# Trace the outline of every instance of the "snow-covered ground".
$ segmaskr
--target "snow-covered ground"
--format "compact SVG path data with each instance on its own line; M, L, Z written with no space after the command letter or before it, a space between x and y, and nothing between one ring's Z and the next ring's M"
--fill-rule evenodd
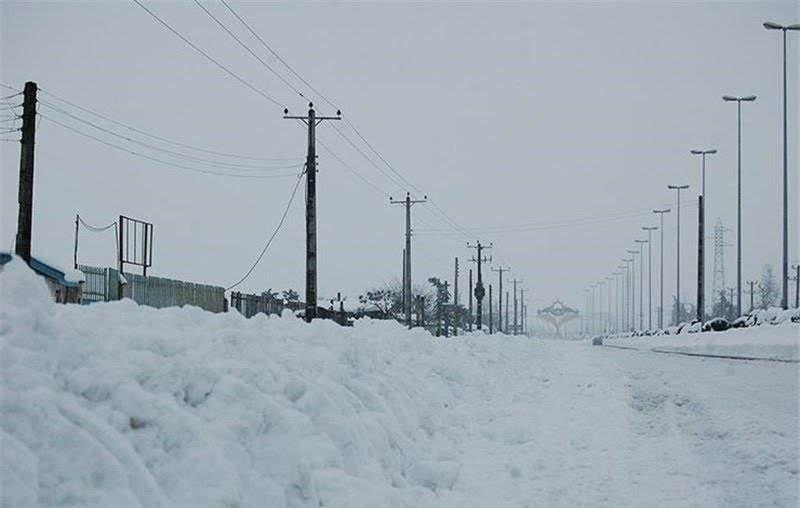
M786 321L777 325L766 324L745 328L730 329L722 332L685 333L678 335L644 336L619 338L603 338L603 344L664 352L678 352L683 353L793 361L800 361L800 324Z
M1 486L3 506L680 506L798 506L798 368L796 364L701 359L562 342L474 335L442 340L386 322L361 321L353 328L341 328L329 322L304 323L291 318L242 318L235 314L213 314L190 308L155 310L124 301L87 307L51 304L44 286L16 260L0 274Z

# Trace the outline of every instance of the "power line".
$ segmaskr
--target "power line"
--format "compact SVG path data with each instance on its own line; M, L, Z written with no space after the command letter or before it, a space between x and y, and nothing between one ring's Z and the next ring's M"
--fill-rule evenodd
M162 25L188 45L229 75L246 86L253 91L283 110L285 106L271 96L253 85L221 63L195 44L141 3L140 0L132 0Z
M100 126L88 120L81 118L53 105L46 101L39 99L39 103L69 117L92 127L105 133L125 140L132 143L157 151L181 158L207 165L223 168L234 168L239 171L253 170L259 170L266 171L297 168L301 167L302 163L291 165L268 167L234 163L229 163L196 157L172 150L163 148L131 138Z
M79 135L89 138L108 146L129 154L140 157L164 165L205 174L238 178L277 178L294 176L294 173L277 175L275 174L267 175L241 174L220 172L193 167L162 160L142 153L130 150L126 148L81 131L73 127L60 122L48 116L41 114L42 118L45 118L54 123Z
M236 287L247 279L261 260L282 226L284 223L289 210L302 180L302 171L298 176L289 199L278 224L262 249L256 260L240 280L225 289L226 292Z
M39 91L44 93L62 102L87 113L137 133L147 137L177 146L209 154L233 158L250 160L273 161L284 161L303 160L299 157L289 158L270 158L250 156L212 150L197 147L180 142L172 140L150 133L127 124L113 119L96 111L68 100L40 87Z
M243 42L223 23L219 19L197 0L193 1L219 26L231 37L251 55L285 84L303 98L305 98L302 92L295 87L253 51L248 45Z
M226 0L221 0L222 4L241 22L256 39L296 77L318 96L335 109L339 109L333 102L315 88L290 66L248 23L228 4Z

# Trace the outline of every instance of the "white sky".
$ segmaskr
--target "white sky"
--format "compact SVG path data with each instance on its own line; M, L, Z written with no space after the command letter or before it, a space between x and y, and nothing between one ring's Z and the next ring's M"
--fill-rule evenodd
M761 22L798 23L798 2L792 2L472 5L259 3L232 4L293 67L337 104L390 163L464 227L538 224L676 205L667 183L690 183L686 201L696 199L701 161L688 154L691 148L717 147L707 169L709 236L717 217L735 229L736 106L721 102L722 94L758 94L758 101L743 107L744 280L757 278L764 263L780 264L781 85L779 33L763 30ZM204 60L132 2L4 3L1 7L1 82L20 88L27 79L67 99L154 134L210 149L263 157L303 157L306 135L274 106ZM154 274L226 286L241 277L278 221L293 179L235 179L173 170L108 148L44 120L37 135L34 232L34 251L70 265L75 212L94 224L108 223L121 213L155 223ZM319 150L319 295L351 294L400 275L404 220L403 211ZM475 239L495 243L494 260L509 264L530 290L530 307L543 307L555 298L581 306L584 286L611 273L644 226L658 223L648 216L579 226L475 235ZM155 12L238 73L302 115L305 103L246 53L192 2L145 2ZM269 252L242 290L304 288L304 219L301 193ZM432 275L451 278L454 255L462 260L461 288L466 288L466 237L445 233L415 238L413 275L418 282ZM791 261L797 261L798 81L799 36L789 34ZM0 142L3 246L13 245L17 208L18 144ZM318 136L364 177L395 198L405 195L325 125ZM683 299L694 299L696 210L682 210ZM114 265L114 237L81 233L81 263ZM674 213L666 217L666 294L674 292ZM414 208L414 223L418 229L446 227L428 205ZM269 63L275 63L215 1L205 5L241 34ZM61 114L41 111L91 134L112 139ZM734 246L725 251L728 284L735 282ZM711 286L713 255L709 242L707 286ZM359 139L342 121L340 127L356 143ZM317 101L320 115L334 111Z

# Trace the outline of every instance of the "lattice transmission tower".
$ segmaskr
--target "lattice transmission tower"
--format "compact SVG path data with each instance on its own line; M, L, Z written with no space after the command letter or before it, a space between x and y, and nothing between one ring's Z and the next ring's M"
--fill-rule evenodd
M725 242L724 236L726 232L732 231L725 227L718 217L714 229L714 260L713 283L713 301L716 302L721 298L721 294L726 289L725 277L724 248L732 245Z

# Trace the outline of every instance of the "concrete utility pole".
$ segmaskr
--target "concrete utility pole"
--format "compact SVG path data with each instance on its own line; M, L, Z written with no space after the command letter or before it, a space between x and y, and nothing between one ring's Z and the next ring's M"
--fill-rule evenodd
M787 118L787 31L800 31L800 24L795 24L787 26L783 26L772 22L766 22L762 25L769 30L781 30L783 37L783 236L782 269L782 309L788 309L788 155Z
M469 310L468 329L471 333L472 329L473 313L473 272L471 268L469 271Z
M411 296L411 232L411 205L418 203L426 203L427 196L420 200L412 200L408 192L404 200L394 200L390 197L390 204L400 204L405 206L406 226L405 238L404 275L403 285L404 289L404 297L403 304L408 327L412 328L411 313L412 315Z
M503 273L512 270L508 267L504 268L501 266L497 268L491 268L491 271L498 273L499 283L499 288L498 297L499 301L498 306L498 320L497 329L502 332L503 330L502 310L503 308Z
M611 298L612 290L612 282L616 279L612 276L605 277L607 285L607 316L605 322L605 328L604 333L608 335L613 327L612 322L612 296Z
M513 290L514 294L513 303L514 316L513 325L514 326L512 335L518 335L518 309L517 288L517 284L523 281L515 278L510 281L513 285Z
M317 116L313 107L313 103L309 103L309 108L307 116L288 116L288 109L284 109L284 119L300 120L306 124L308 129L308 142L307 157L305 168L307 186L306 191L306 298L305 320L309 322L317 316L317 242L316 207L316 165L315 132L316 126L326 120L341 120L341 113L338 109L335 117Z
M489 284L489 311L488 315L489 329L489 334L493 334L493 324L492 301L492 286L493 285Z
M741 157L741 135L742 131L741 116L741 104L743 101L748 102L752 102L756 100L756 96L736 97L725 95L722 99L727 102L735 101L737 105L738 128L737 133L737 296L736 300L737 316L741 316L742 307L741 303L742 299L742 283L741 276L742 254L742 216L741 212L742 190Z
M490 242L489 246L483 246L479 241L474 245L467 243L467 248L475 248L477 251L477 259L473 257L470 261L477 263L477 281L475 286L474 293L477 303L477 329L482 329L482 300L485 295L485 291L482 280L482 262L486 261L491 262L491 258L485 258L482 254L483 250L492 248L492 244Z
M660 289L659 312L659 329L664 328L664 321L663 317L664 311L664 239L664 214L669 213L671 209L662 209L658 210L653 210L653 212L659 215L660 219Z
M614 299L614 320L612 326L614 332L618 332L621 328L620 321L620 276L623 276L622 272L615 272L612 274L615 282L614 287L615 292Z
M457 332L458 328L458 290L459 268L458 257L455 257L454 272L454 279L453 310L453 327L454 331L453 335L455 336L459 333Z
M26 82L23 93L23 109L22 118L18 197L18 223L15 248L15 253L23 259L29 265L31 261L32 227L33 205L34 160L36 109L38 88L35 82Z
M504 318L505 328L504 333L508 334L509 330L508 328L509 326L509 303L510 299L508 290L505 293L505 320Z
M524 293L527 291L523 288L520 288L520 334L525 334L524 310L525 303L524 297Z
M676 320L675 325L680 324L682 313L680 291L680 194L681 190L689 189L689 185L669 185L668 188L672 190L676 190L677 196L677 230L676 234L677 240L676 253L677 251L676 260L677 265L676 284Z
M795 308L800 308L800 264L795 264L792 268L796 271L794 279L796 288L795 295Z
M652 329L652 231L656 230L659 228L654 226L651 227L645 226L641 228L649 233L647 242L648 246L648 329Z
M445 280L443 283L444 291L439 300L440 309L440 314L443 313L444 317L444 333L445 337L449 337L449 314L447 311L447 295L449 287L449 282Z

